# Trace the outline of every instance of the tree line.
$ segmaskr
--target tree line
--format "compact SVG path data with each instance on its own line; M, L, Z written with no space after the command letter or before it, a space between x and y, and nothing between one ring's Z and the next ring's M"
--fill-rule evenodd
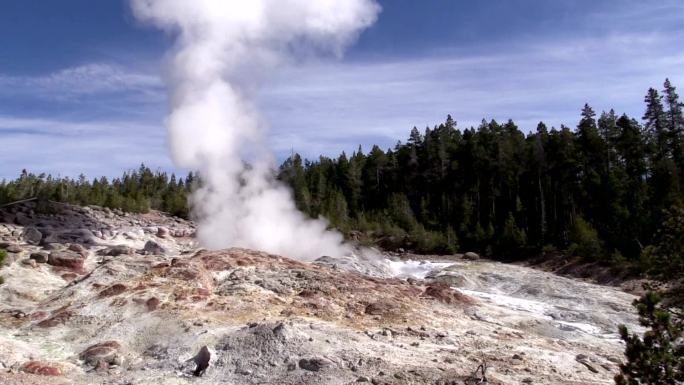
M681 185L684 174L684 117L676 88L666 79L662 92L649 88L645 98L645 113L641 121L612 110L597 115L589 105L584 106L576 129L561 125L558 129L539 122L535 132L526 134L511 120L504 123L483 120L479 126L460 130L450 115L444 123L421 131L413 127L406 142L384 151L376 145L366 153L360 148L349 156L343 152L336 159L322 156L316 161L304 160L296 153L280 166L277 177L291 187L298 207L312 217L326 216L333 226L352 238L389 249L402 249L425 253L447 253L469 250L500 258L523 257L557 249L589 258L621 263L627 261L643 263L646 269L660 268L661 272L683 267L684 214ZM0 182L0 204L32 197L81 205L92 204L134 212L156 209L186 218L190 216L188 195L201 181L197 172L178 177L140 165L140 169L127 172L115 179L61 178L24 172L15 180Z
M684 174L684 117L676 88L666 79L662 93L651 87L646 94L644 115L641 122L634 118L611 110L598 115L588 104L584 106L576 130L563 125L557 128L539 122L535 132L524 134L512 119L504 123L483 120L479 126L460 130L450 115L443 124L421 131L414 127L405 143L400 142L386 151L375 145L365 154L360 147L349 156L343 152L338 158L321 157L314 161L304 160L296 153L282 164L278 177L292 187L297 206L312 217L324 216L345 233L390 248L400 248L423 252L452 252L458 250L473 250L497 257L510 258L557 249L590 258L614 261L676 259L681 266L681 248L664 257L658 240L681 237L682 198L681 181Z
M96 205L131 212L146 212L152 209L163 211L184 218L189 218L188 196L198 181L198 175L190 172L185 178L159 171L154 172L143 164L136 170L125 172L121 177L110 179L103 177L89 180L83 175L75 179L66 177L62 178L44 174L37 175L23 170L17 179L9 181L0 181L0 205L28 198L38 198L38 207L48 207L47 202L54 201L79 205Z

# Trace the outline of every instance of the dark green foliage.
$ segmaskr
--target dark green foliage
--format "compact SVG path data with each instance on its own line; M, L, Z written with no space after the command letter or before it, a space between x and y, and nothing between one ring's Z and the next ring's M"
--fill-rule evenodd
M5 250L0 249L0 269L1 269L7 256L7 254ZM0 285L4 284L4 279L1 275L0 278Z
M624 325L620 325L619 330L622 339L626 344L625 354L627 361L620 366L621 373L615 377L616 385L638 385L642 384L659 385L670 385L681 384L684 379L684 347L681 340L683 330L681 320L674 320L669 312L658 305L660 298L654 292L649 292L634 303L638 311L641 325L647 328L642 339L638 334L630 333Z
M570 240L571 244L569 250L571 254L576 254L594 259L599 258L602 254L602 246L597 231L587 222L581 217L577 217L570 234Z
M677 277L684 271L684 208L675 205L665 212L665 220L656 235L654 244L645 248L642 257L644 268L653 274L664 278Z
M296 154L282 165L279 177L292 187L298 207L313 217L329 217L332 225L346 231L361 232L385 247L427 252L447 252L451 250L471 250L508 259L538 252L545 246L573 252L587 258L635 263L640 260L643 248L655 242L654 235L663 221L663 210L684 201L679 181L684 177L684 155L682 151L682 107L674 88L668 80L662 95L654 89L649 90L646 99L645 127L629 116L616 114L613 110L597 115L589 105L584 105L576 131L564 126L553 128L539 122L535 132L523 133L514 122L483 121L478 127L459 129L450 115L443 124L422 131L413 127L406 142L384 151L375 145L366 155L360 148L349 157L343 153L337 159L321 157L316 161L304 161Z
M116 208L131 212L146 212L152 209L164 211L187 219L189 212L187 197L195 179L191 172L186 179L176 179L175 174L170 177L164 172L153 172L142 164L138 170L125 173L121 178L117 178L110 181L104 177L90 181L81 175L78 179L64 178L54 178L46 174L35 175L24 170L16 181L0 181L0 204L36 197L38 200L36 210L45 212L50 210L49 201L54 201L82 205L95 205L112 208Z
M501 243L499 249L502 256L507 257L513 256L521 250L527 245L527 236L524 229L519 228L512 214L509 214L509 216L504 224L501 236Z

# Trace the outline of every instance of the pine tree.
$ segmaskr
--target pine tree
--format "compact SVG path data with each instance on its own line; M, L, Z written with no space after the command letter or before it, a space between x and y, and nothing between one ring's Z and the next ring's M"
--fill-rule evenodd
M668 140L668 144L674 159L680 168L684 167L684 115L682 111L684 105L679 101L679 97L675 88L667 78L664 84L665 103L667 107L666 120Z
M643 338L634 333L630 334L626 326L620 324L619 331L622 340L626 343L625 354L628 361L620 365L621 373L614 378L617 385L638 385L642 384L657 385L672 385L681 384L684 379L684 346L681 340L683 330L681 320L673 320L671 314L659 305L660 299L658 295L652 292L648 292L633 304L638 310L640 324L648 329L644 334Z
M656 90L652 88L650 88L645 98L646 110L643 120L645 121L645 128L651 139L654 147L655 154L655 158L659 160L667 158L669 154L668 147L668 139L666 117L662 102L662 98Z
M666 278L676 276L684 272L684 208L680 206L674 206L665 212L664 216L664 220L654 239L653 245L648 246L644 251L643 256L644 269L658 276Z

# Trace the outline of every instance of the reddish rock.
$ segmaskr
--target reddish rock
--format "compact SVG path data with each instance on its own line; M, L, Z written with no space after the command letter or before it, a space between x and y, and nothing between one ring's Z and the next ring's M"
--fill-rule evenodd
M435 299L440 302L448 304L457 304L470 305L475 303L474 299L461 293L447 284L442 282L436 282L438 283L433 283L427 286L425 290L424 295Z
M200 258L204 266L207 270L214 271L223 271L231 269L235 267L233 263L226 258L221 256L211 255L207 255Z
M157 231L157 236L160 238L168 238L169 236L169 231L167 228L163 227L159 227Z
M118 283L111 286L103 290L99 293L99 297L102 298L118 295L126 291L128 288L126 285Z
M54 251L49 254L47 263L53 266L63 267L77 272L82 272L84 269L84 258L77 254L72 252L60 251Z
M73 243L69 245L68 250L72 251L77 253L85 258L87 256L88 252L86 248L80 244L74 243Z
M21 366L20 370L24 372L37 375L50 376L59 376L63 375L62 368L57 364L48 362L36 361L29 361Z
M48 314L46 312L42 311L38 311L33 313L29 316L31 321L37 321L46 318Z
M11 245L6 246L5 250L8 252L13 253L20 253L24 251L24 249L18 245L14 244L9 244Z
M63 324L74 314L67 310L65 310L56 313L51 317L42 321L37 324L40 327L53 327L58 325Z
M211 295L211 291L205 288L197 288L196 290L196 294L201 297L207 297Z
M72 272L68 272L61 275L61 278L66 281L69 282L70 282L76 279L78 276L77 274Z
M101 362L108 364L120 364L121 360L119 353L121 346L117 341L106 341L91 346L84 350L79 356L80 359L91 365L96 366Z
M37 262L33 259L25 259L21 261L21 264L28 267L35 268L37 267Z
M160 303L160 301L158 298L154 297L151 297L153 298L149 298L146 302L146 305L149 311L153 311L157 309Z

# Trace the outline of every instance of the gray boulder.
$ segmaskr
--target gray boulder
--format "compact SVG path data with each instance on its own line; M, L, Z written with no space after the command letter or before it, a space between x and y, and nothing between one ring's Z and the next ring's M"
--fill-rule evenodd
M39 230L34 227L26 227L22 233L22 237L26 242L27 243L33 245L39 245L43 237L43 234Z
M33 260L34 260L38 263L47 263L48 259L48 254L44 252L35 252L30 255L30 259Z
M477 253L473 252L466 252L463 257L463 259L467 260L471 260L471 261L480 259L480 257Z
M154 241L150 240L149 239L144 246L143 250L143 254L152 255L163 255L167 253L167 249L160 244Z

